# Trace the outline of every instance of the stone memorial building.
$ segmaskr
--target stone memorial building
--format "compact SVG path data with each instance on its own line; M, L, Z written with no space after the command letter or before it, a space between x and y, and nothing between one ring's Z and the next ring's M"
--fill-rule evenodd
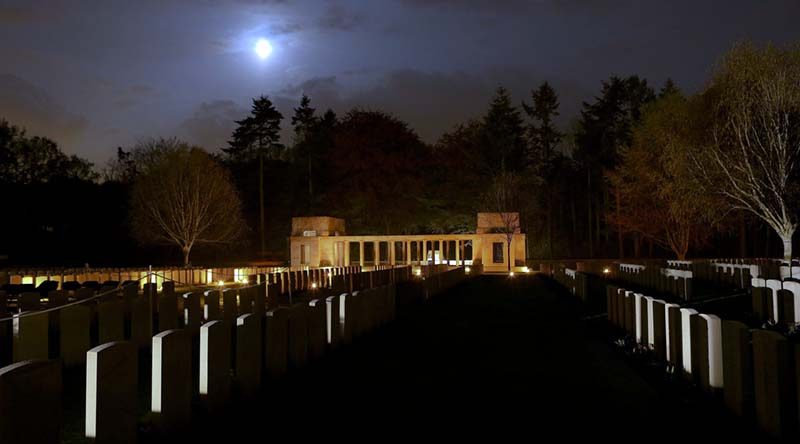
M332 217L293 217L292 222L292 231L290 239L291 267L317 267L359 265L364 266L409 264L414 265L437 264L464 265L482 264L484 272L508 272L509 255L506 233L513 233L510 251L511 270L520 271L525 266L526 254L525 234L521 233L518 213L478 213L476 233L397 235L347 235L345 227L345 220Z

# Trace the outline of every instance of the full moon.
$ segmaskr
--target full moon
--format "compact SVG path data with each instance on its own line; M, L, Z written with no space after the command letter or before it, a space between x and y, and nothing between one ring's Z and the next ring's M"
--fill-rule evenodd
M268 40L262 38L258 40L255 46L255 51L258 57L262 59L266 59L271 53L273 49L272 46Z

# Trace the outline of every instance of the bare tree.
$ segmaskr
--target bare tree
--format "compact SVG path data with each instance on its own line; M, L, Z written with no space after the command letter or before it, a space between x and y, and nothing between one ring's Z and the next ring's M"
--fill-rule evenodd
M221 245L236 240L242 231L241 203L227 171L204 150L184 144L173 139L148 141L136 148L139 152L147 153L148 163L140 166L141 170L134 183L132 198L132 218L134 235L140 242L148 244L175 244L181 249L185 265L189 265L189 256L193 247L200 244Z
M796 47L785 49L769 45L762 49L749 44L735 46L723 59L706 94L715 99L715 125L711 147L700 162L702 176L731 202L733 207L751 212L766 222L782 239L785 259L792 258L792 237L797 225L797 219L793 207L794 181L796 174L796 163L800 149L800 133L797 128L800 121L800 49Z
M496 232L504 234L507 246L508 270L510 273L512 267L511 260L511 246L514 235L520 233L520 222L519 213L516 211L519 205L519 198L520 180L515 174L507 172L500 172L494 179L488 194L488 203L499 216L501 225L495 228Z

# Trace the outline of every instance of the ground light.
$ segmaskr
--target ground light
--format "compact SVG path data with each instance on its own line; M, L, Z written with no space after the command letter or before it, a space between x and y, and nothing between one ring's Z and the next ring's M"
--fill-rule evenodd
M606 268L603 269L603 274L608 274L610 273L610 269L606 267Z
M515 273L512 271L509 272L509 277L512 278L514 277Z
M469 267L465 267L465 274L469 274L471 270L471 268Z

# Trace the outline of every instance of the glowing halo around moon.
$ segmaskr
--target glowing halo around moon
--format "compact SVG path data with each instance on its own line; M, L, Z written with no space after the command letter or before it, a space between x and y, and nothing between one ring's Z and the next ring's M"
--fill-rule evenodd
M256 43L254 49L255 52L258 57L263 60L269 57L273 50L272 46L267 39L261 38Z

